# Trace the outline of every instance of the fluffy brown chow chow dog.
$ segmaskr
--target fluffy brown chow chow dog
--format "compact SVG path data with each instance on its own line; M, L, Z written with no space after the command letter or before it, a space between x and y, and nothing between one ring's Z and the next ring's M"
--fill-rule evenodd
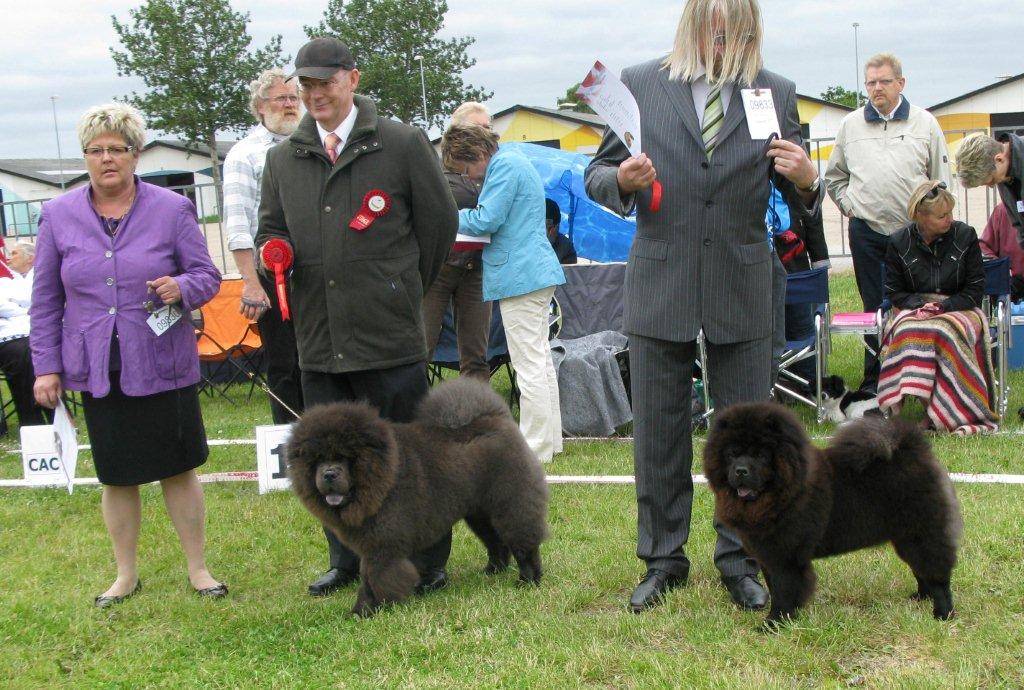
M934 617L948 620L954 612L950 585L962 524L958 501L947 473L935 458L928 441L915 426L897 419L863 418L840 427L826 450L813 446L798 417L774 402L735 405L720 413L710 432L704 450L704 472L716 500L716 516L739 534L745 548L762 566L771 597L771 608L765 625L772 628L791 616L812 597L816 580L811 560L891 542L898 556L910 566L918 583L914 599L932 599Z
M539 547L546 534L548 492L542 467L528 447L506 405L486 384L462 378L434 388L421 404L412 423L401 424L383 420L375 409L363 403L339 403L310 408L294 427L287 449L288 471L294 493L313 514L361 559L360 585L353 613L369 617L384 605L404 600L412 593L419 577L410 557L436 542L462 518L488 549L487 573L504 570L514 555L522 582L538 583L542 573Z

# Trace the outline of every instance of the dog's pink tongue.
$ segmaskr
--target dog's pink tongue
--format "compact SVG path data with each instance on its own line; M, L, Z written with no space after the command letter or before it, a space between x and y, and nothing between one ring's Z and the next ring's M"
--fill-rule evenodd
M737 488L737 492L740 497L744 498L748 497L754 493L751 489L745 487Z
M337 494L329 494L324 497L327 503L332 506L337 506L341 504L344 500L344 496Z

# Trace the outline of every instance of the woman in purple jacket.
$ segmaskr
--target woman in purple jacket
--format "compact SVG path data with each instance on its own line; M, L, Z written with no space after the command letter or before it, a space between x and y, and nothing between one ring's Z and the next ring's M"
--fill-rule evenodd
M191 202L185 197L140 181L134 173L144 141L145 124L138 112L128 106L113 104L91 108L80 121L78 130L91 182L44 204L40 219L31 314L31 346L36 376L34 392L39 404L54 408L64 389L80 391L98 479L103 484L102 511L117 561L117 579L94 603L100 608L119 603L142 589L135 560L141 518L139 484L160 480L166 506L185 553L190 584L200 596L223 597L228 589L209 574L204 559L204 501L195 470L209 455L196 389L200 376L195 334L187 314L214 297L221 277L211 260Z

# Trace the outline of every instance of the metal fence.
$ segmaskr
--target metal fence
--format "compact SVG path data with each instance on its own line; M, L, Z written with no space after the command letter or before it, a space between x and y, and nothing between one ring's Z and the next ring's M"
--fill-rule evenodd
M218 189L212 184L179 186L169 188L190 198L196 206L201 228L206 239L211 256L224 274L231 274L237 271L231 254L227 249L218 211ZM964 189L954 177L949 190L959 199L954 214L957 219L975 226L979 233L998 200L994 190L986 188ZM38 231L38 223L42 200L28 201L7 201L0 204L0 226L4 238L34 238ZM830 254L834 257L850 257L847 241L847 220L827 197L823 207L823 217ZM805 140L805 147L817 166L819 176L823 177L828 158L827 151L834 143L834 137ZM975 132L988 132L982 129L945 130L947 138L959 139Z

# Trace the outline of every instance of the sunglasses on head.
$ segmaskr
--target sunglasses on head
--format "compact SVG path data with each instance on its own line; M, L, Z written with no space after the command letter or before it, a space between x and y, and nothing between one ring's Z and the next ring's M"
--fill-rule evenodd
M940 192L946 190L947 186L945 182L938 182L922 199L934 199L938 197Z

